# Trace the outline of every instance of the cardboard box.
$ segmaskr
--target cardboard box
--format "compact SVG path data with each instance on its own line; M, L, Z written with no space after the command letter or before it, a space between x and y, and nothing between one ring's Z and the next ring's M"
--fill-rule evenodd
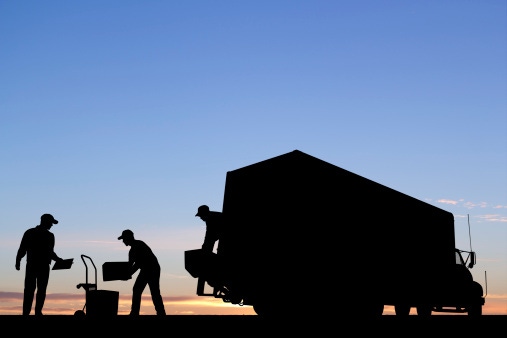
M103 281L126 280L131 279L131 276L129 272L129 262L105 262L102 266Z
M215 272L220 268L217 254L212 252L206 252L201 249L197 249L193 250L188 250L184 252L184 262L185 268L194 278L203 277L208 277Z

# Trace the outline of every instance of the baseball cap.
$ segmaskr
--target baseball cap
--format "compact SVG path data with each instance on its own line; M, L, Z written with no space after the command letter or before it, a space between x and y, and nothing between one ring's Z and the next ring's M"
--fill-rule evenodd
M209 207L206 205L201 205L200 207L199 205L198 211L195 216L203 216L201 215L205 214L209 212Z
M58 221L50 214L43 214L41 217L41 221L45 221L44 220L52 223L53 224L58 224Z
M121 236L118 237L118 241L119 240L126 238L133 238L134 234L133 233L131 230L127 229L122 232Z

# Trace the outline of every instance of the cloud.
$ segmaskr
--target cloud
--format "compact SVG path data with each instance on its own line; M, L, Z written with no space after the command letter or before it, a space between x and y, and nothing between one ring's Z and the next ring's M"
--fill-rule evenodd
M53 302L83 301L84 294L64 293L47 293L46 300ZM182 296L170 296L162 295L165 301L173 303L186 302L198 302L205 303L203 298L196 295ZM23 300L23 292L6 292L0 291L0 302L18 302ZM151 302L151 294L142 294L142 300L144 301ZM131 301L131 295L119 295L119 300L124 300Z
M489 205L485 202L473 203L475 202L466 202L462 205L465 205L463 206L469 209L472 209L476 207L484 208L488 206Z
M17 292L6 292L0 291L0 302L18 301L23 300L23 293Z
M484 215L476 216L478 217L485 220L485 221L494 222L507 222L507 216L500 215L496 214L488 214Z
M448 204L457 205L458 203L458 201L445 199L440 199L436 201L439 203Z
M463 199L453 199L441 198L437 200L437 203L456 206L457 207L463 207L467 209L482 208L503 209L507 209L507 205L498 204L494 205L490 204L487 202L480 202L466 201ZM430 202L431 200L429 199L425 199Z

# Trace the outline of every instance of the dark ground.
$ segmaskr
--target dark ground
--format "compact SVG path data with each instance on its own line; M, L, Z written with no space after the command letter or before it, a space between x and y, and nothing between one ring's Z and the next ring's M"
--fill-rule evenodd
M373 334L380 336L416 337L422 335L429 337L507 337L507 316L484 316L474 319L467 316L434 316L425 319L413 316L403 319L391 315L372 320L364 320L360 318L348 318L328 317L309 320L304 317L279 320L267 320L255 315L169 315L164 317L144 316L133 318L126 316L117 316L109 318L80 318L70 315L48 315L39 318L34 316L24 317L20 315L0 315L0 325L3 331L11 336L25 337L30 336L71 337L87 335L91 337L146 337L150 335L165 335L169 337L174 334L193 337L202 334L213 337L231 337L276 334L280 335L290 334L317 337L337 336L339 332L347 337L365 334Z

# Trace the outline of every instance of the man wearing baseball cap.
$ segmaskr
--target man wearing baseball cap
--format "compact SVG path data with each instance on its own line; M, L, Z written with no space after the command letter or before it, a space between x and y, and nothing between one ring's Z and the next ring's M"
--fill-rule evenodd
M212 252L214 248L215 244L220 238L223 226L223 213L216 211L211 211L207 205L202 205L198 207L198 210L195 216L201 218L206 224L206 231L204 239L202 246L202 251ZM218 246L217 247L217 253L219 253Z
M147 284L149 286L154 306L158 316L166 316L164 304L160 291L160 275L161 269L158 261L151 249L145 242L135 239L134 234L130 229L125 229L117 239L122 241L127 246L131 246L128 256L129 267L131 276L139 269L139 273L133 287L132 302L130 316L139 316L142 294Z
M222 212L215 211L211 211L207 205L202 205L198 207L198 210L195 216L200 217L202 221L206 222L206 230L202 247L202 251L205 255L212 253L216 242L218 242L217 247L217 254L221 255L220 244L220 239L223 229L223 216ZM211 282L208 278L208 272L203 271L203 275L198 278L197 287L197 294L200 295L204 294L204 289L206 280L212 287ZM210 258L209 255L203 257L207 257Z
M26 264L24 286L23 315L28 316L31 311L35 291L37 288L35 308L35 316L43 316L42 310L46 296L46 291L49 279L51 261L63 261L54 251L55 241L55 235L49 231L54 224L58 224L58 221L50 214L42 214L40 224L25 231L20 244L16 257L15 269L19 271L21 259L26 255Z

